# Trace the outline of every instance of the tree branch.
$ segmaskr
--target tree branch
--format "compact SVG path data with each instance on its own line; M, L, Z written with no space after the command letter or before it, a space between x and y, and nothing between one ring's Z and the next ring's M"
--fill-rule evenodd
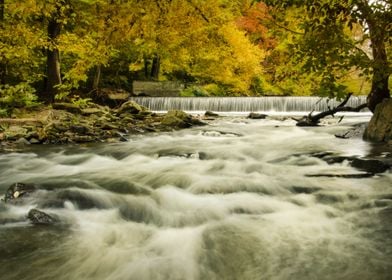
M292 33L299 35L305 35L305 33L296 31L288 28L289 27L287 27L283 25L278 24L275 19L272 19L270 20L272 24L276 25L277 27L285 30Z
M341 112L358 112L366 108L367 108L367 104L362 104L357 107L355 107L345 106L351 97L353 93L349 93L343 101L337 107L333 108L329 108L327 111L321 112L315 115L312 115L313 111L307 116L302 117L304 118L298 119L293 119L297 121L297 126L317 126L320 120L325 117L330 116L334 116L336 113Z
M192 1L193 0L187 0L187 1L200 15L207 23L210 23L209 19L208 19L198 6L195 5Z

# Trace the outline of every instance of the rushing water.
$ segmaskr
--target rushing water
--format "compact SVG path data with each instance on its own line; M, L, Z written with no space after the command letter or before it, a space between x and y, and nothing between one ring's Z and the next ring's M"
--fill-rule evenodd
M84 147L41 147L22 153L4 154L0 156L1 192L14 182L31 182L40 186L40 190L27 199L26 205L0 205L0 279L7 279L204 279L358 279L365 280L392 279L392 174L388 172L371 178L356 179L306 176L314 174L351 174L360 172L344 162L330 165L312 154L326 151L339 155L364 156L377 153L371 145L357 138L345 140L335 138L333 134L346 129L350 123L367 121L369 116L345 118L341 124L317 128L299 128L290 120L249 120L238 117L219 119L206 126L170 133L135 136L125 143ZM24 218L30 208L37 208L60 218L63 223L53 226L32 226ZM387 150L381 156L390 156Z
M219 112L294 112L324 111L330 107L336 107L340 102L335 100L317 97L289 97L272 96L268 97L134 97L130 99L154 111L166 111L174 109L189 111L205 111L207 110ZM347 106L356 107L366 102L366 96L352 96L348 101Z

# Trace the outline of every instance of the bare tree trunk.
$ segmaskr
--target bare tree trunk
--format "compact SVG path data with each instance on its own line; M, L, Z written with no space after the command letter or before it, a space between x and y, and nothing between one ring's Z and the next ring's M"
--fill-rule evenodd
M152 62L151 73L151 78L155 80L157 80L159 79L160 65L160 59L159 55L155 55Z
M62 81L61 82L60 63L60 54L58 48L54 45L60 34L62 25L55 17L51 18L48 24L48 35L49 39L53 45L47 51L47 73L46 96L43 98L50 102L54 102L54 98L58 91L56 86L60 85Z
M99 89L99 85L101 77L101 66L100 64L96 66L94 77L93 84L93 90L97 90Z

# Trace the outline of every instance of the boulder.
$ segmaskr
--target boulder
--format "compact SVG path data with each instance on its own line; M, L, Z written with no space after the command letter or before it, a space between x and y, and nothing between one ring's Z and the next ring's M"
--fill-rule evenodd
M192 125L192 117L186 113L180 110L171 110L165 115L162 121L162 125L178 128L184 128L191 127Z
M384 101L377 105L376 109L364 133L363 137L365 140L377 142L387 142L392 140L392 99L385 99Z
M21 126L17 125L10 125L4 132L4 138L7 140L12 140L14 141L26 136L26 135L28 132L28 130Z
M126 112L133 114L138 114L141 112L146 112L150 111L145 107L140 105L134 101L128 101L124 103L123 103L117 111L118 116L119 115Z
M28 212L27 217L30 220L32 224L39 225L52 225L58 223L58 219L48 214L36 209L32 209Z
M204 115L206 117L219 117L219 114L215 113L211 111L206 111Z
M180 110L172 110L167 112L167 113L163 118L161 122L162 125L174 128L186 128L190 127L194 125L205 125L207 124L198 119L193 117L190 115Z
M269 115L259 113L251 112L248 116L247 118L254 119L264 119Z
M7 190L4 199L5 202L15 202L35 191L36 191L36 188L34 184L18 183L13 183Z

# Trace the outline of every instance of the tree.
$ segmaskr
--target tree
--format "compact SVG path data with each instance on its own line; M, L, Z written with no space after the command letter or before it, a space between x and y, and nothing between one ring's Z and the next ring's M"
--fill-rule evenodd
M58 88L62 82L60 68L60 52L58 46L58 41L64 22L67 17L67 14L70 8L69 4L67 0L61 0L59 1L55 1L53 11L49 12L49 16L47 18L47 30L49 45L47 49L46 72L46 91L43 97L49 101L49 102L53 102L55 97L58 92Z
M4 22L5 8L5 4L4 0L0 0L0 28L3 29L4 27ZM6 82L5 78L6 72L6 65L2 62L0 62L0 84L4 85Z
M0 13L1 28L0 55L0 71L2 82L11 85L26 83L34 86L44 100L51 102L56 98L63 98L76 89L90 91L91 87L97 91L101 84L119 87L129 86L131 78L140 76L146 69L146 76L156 80L176 77L179 72L201 83L211 83L238 94L248 93L251 83L261 72L261 62L265 54L265 50L259 47L248 31L239 28L237 21L245 7L250 5L248 0L229 1L169 0L150 1L62 0L5 0L5 6L0 2L0 12L4 10L4 16Z
M322 77L321 85L325 90L327 94L334 95L341 93L345 89L337 81L342 71L346 71L353 68L360 69L364 75L370 74L372 76L371 83L371 90L368 96L368 106L371 111L385 98L389 98L390 92L388 85L388 80L391 73L391 63L386 50L387 46L391 43L392 27L392 15L391 4L387 1L352 0L348 1L336 0L322 0L317 2L308 0L286 0L282 1L272 0L263 1L274 7L277 13L283 13L294 8L301 8L304 12L299 19L302 23L297 39L293 48L297 61L301 61L308 72L319 73ZM352 35L353 30L359 26L363 29L362 36L356 38ZM372 52L370 56L363 50L366 45L370 46Z

